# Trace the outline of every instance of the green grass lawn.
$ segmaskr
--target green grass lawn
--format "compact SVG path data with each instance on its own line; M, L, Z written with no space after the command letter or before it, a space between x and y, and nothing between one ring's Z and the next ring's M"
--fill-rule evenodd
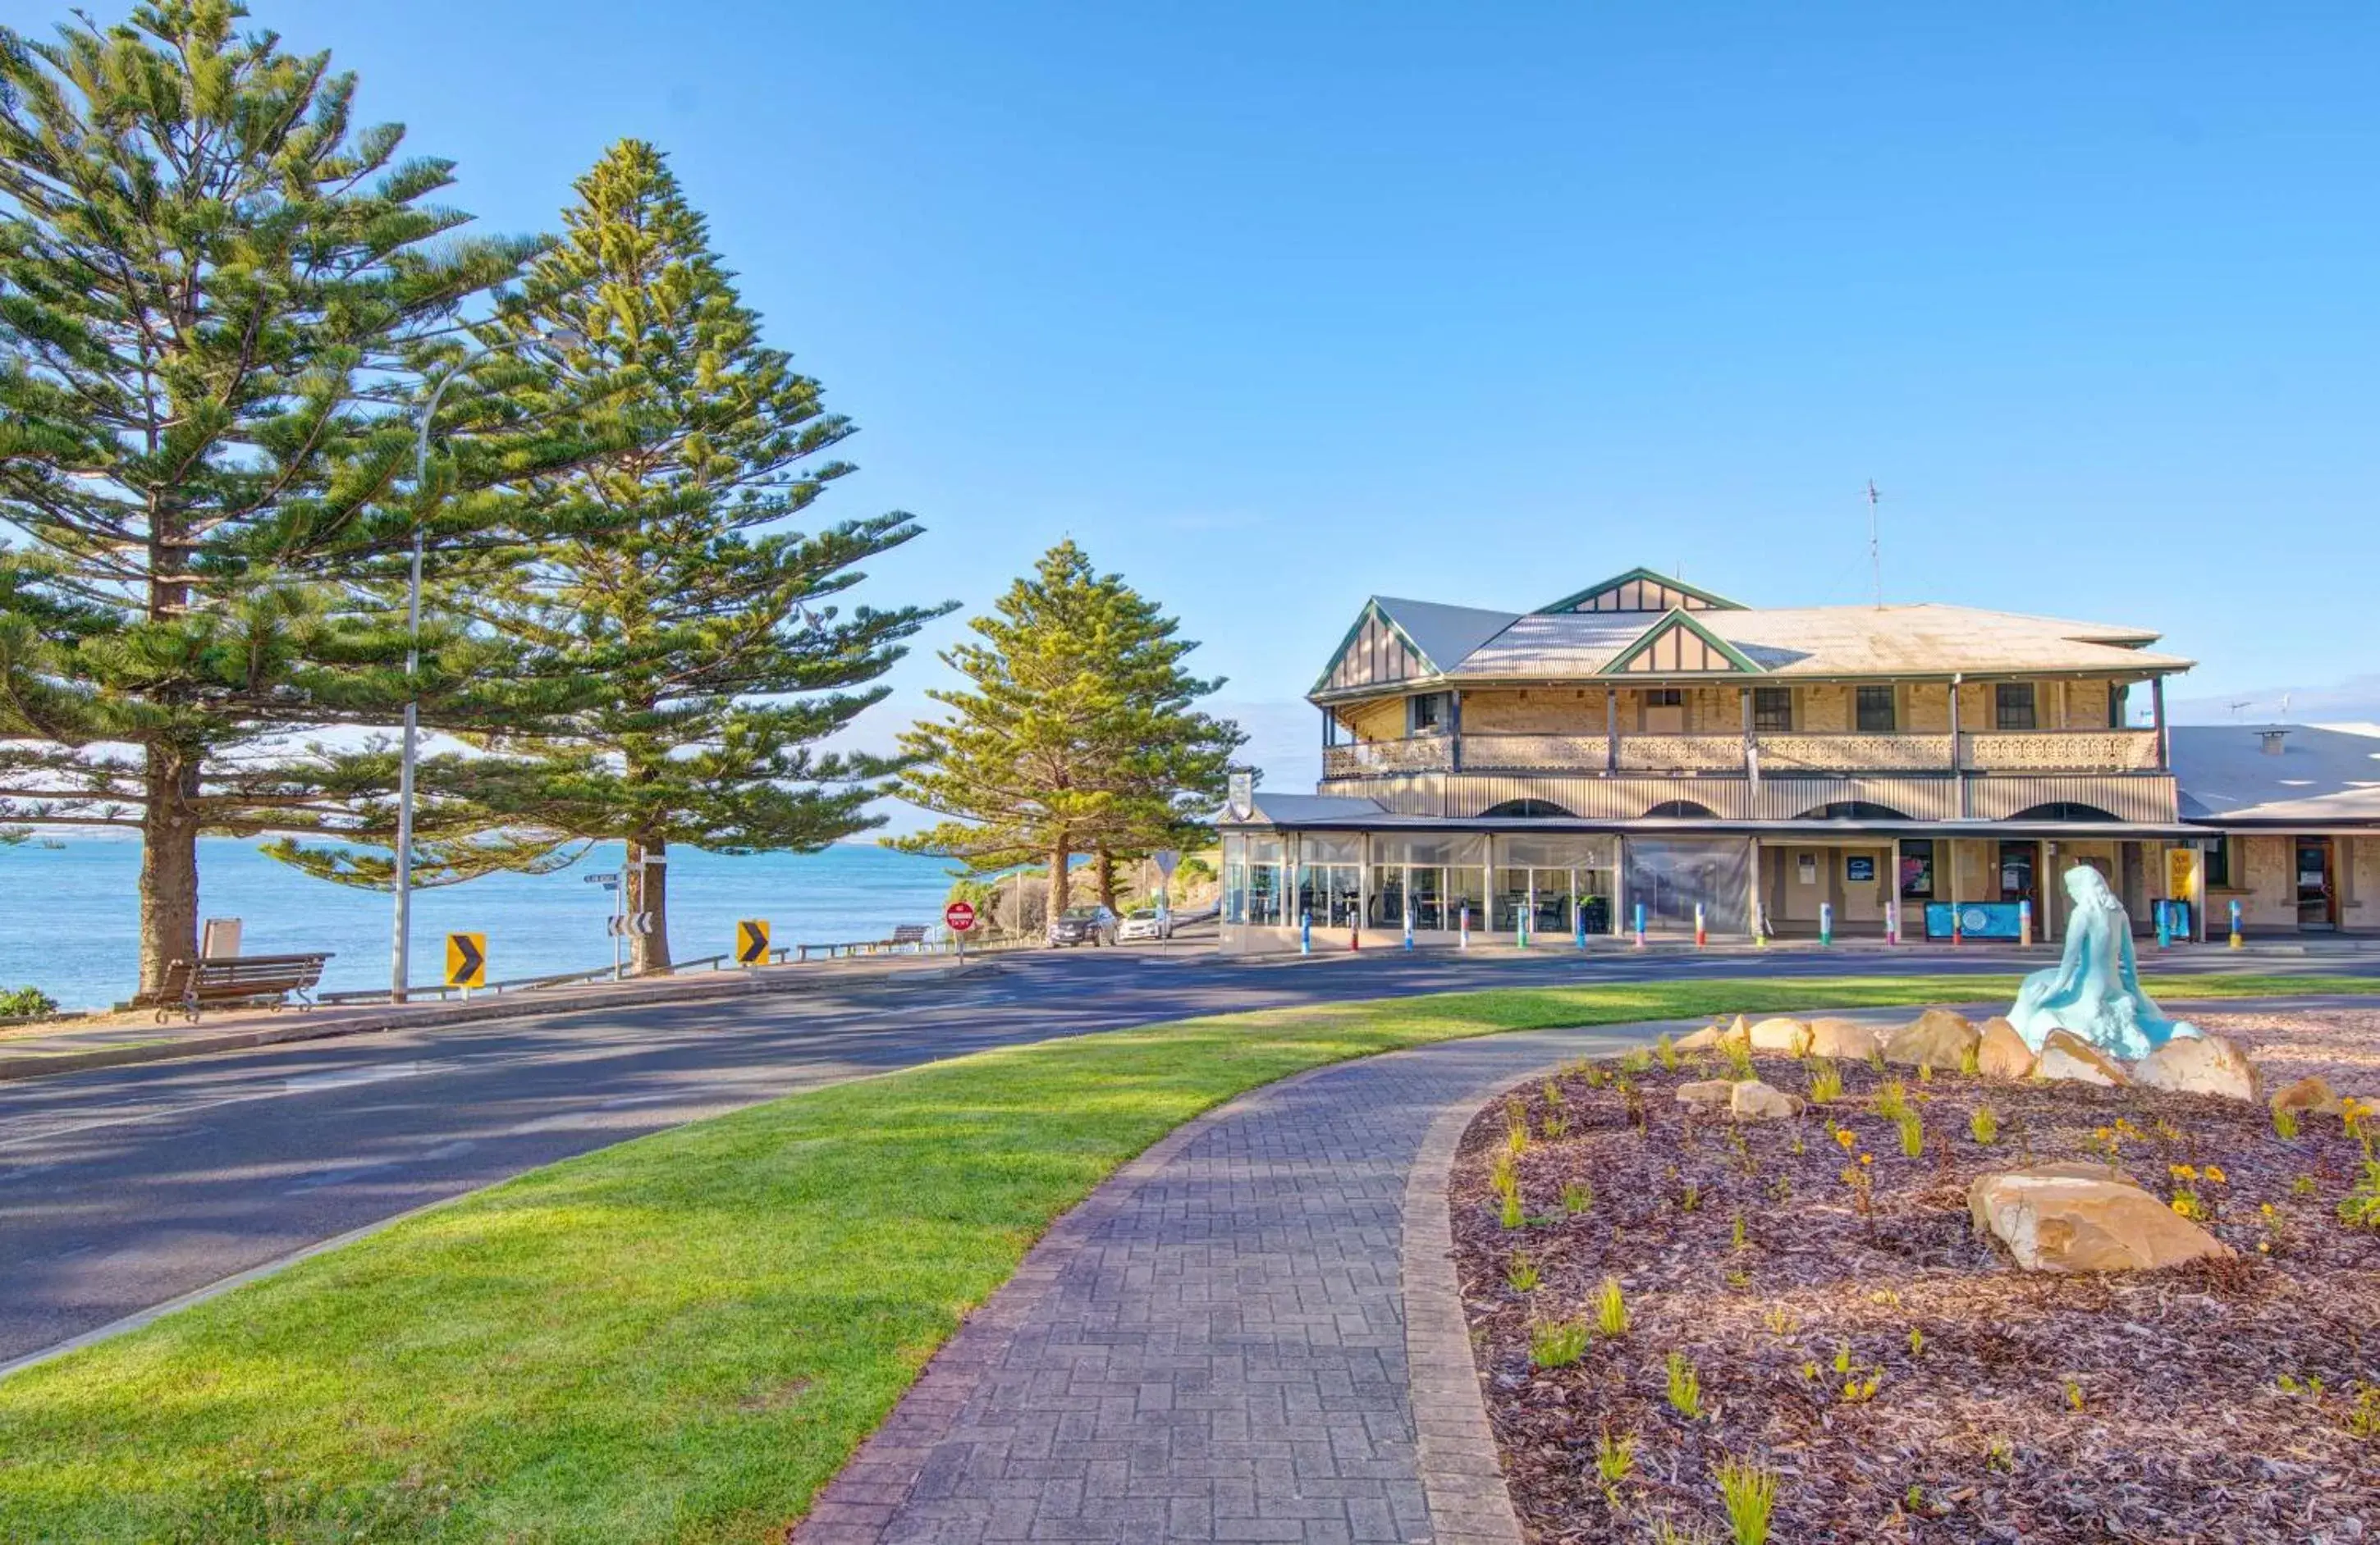
M1321 1063L1496 1031L1767 1010L2009 998L2013 976L1716 982L1485 991L1220 1017L1000 1050L813 1092L558 1163L0 1384L0 1539L11 1540L757 1540L798 1515L971 1307L996 1290L1047 1225L1116 1167L1184 1120L1245 1091ZM2232 977L2153 983L2170 997L2380 990L2355 979Z

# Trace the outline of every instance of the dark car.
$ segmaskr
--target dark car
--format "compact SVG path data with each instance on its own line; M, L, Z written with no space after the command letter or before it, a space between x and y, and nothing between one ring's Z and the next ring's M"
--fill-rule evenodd
M1047 941L1050 947L1072 946L1088 943L1094 946L1114 945L1120 922L1115 913L1104 906L1094 905L1068 909L1050 923L1047 932Z

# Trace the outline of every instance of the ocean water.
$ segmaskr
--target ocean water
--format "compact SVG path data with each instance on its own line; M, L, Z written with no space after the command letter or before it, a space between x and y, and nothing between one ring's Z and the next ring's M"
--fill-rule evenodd
M766 918L775 945L886 937L900 923L937 924L951 879L948 861L840 843L818 853L724 857L680 848L670 854L671 939L676 958L689 960L731 950L737 919ZM128 997L137 985L139 842L106 837L67 837L54 849L36 842L0 850L0 988L36 985L68 1008L102 1008ZM583 876L618 868L622 850L613 844L553 875L501 875L414 894L411 976L417 985L437 980L448 931L486 934L491 981L591 969L612 961L612 895ZM322 983L325 991L385 989L389 982L392 902L385 893L353 889L313 879L270 860L243 839L209 839L200 843L200 916L241 918L243 954L333 950Z

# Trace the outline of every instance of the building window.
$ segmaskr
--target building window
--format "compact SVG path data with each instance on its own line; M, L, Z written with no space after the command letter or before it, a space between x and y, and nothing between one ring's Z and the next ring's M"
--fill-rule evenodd
M1763 732L1789 732L1793 729L1791 688L1787 687L1755 687L1753 691L1754 730Z
M1856 688L1855 701L1856 727L1860 732L1891 732L1897 730L1897 713L1894 689L1889 685L1863 685Z
M1451 694L1446 693L1432 693L1413 695L1407 698L1407 734L1412 735L1442 734L1447 730L1451 712Z
M2227 836L2213 839L2204 854L2204 886L2209 888L2229 888L2233 887L2230 840Z
M1900 845L1900 893L1904 899L1930 900L1935 893L1934 865L1935 858L1935 843L1930 839L1904 839Z
M2031 731L2037 728L2034 684L2030 682L2000 682L1995 687L1996 728L2003 731Z

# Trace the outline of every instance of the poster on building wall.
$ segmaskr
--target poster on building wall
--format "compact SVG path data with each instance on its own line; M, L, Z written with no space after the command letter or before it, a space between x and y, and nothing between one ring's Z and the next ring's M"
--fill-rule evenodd
M1847 883L1857 884L1873 884L1876 876L1876 861L1873 855L1846 855L1845 863L1845 878Z
M2198 851L2193 848L2175 847L2167 851L2167 899L2180 900L2192 899L2195 898Z

